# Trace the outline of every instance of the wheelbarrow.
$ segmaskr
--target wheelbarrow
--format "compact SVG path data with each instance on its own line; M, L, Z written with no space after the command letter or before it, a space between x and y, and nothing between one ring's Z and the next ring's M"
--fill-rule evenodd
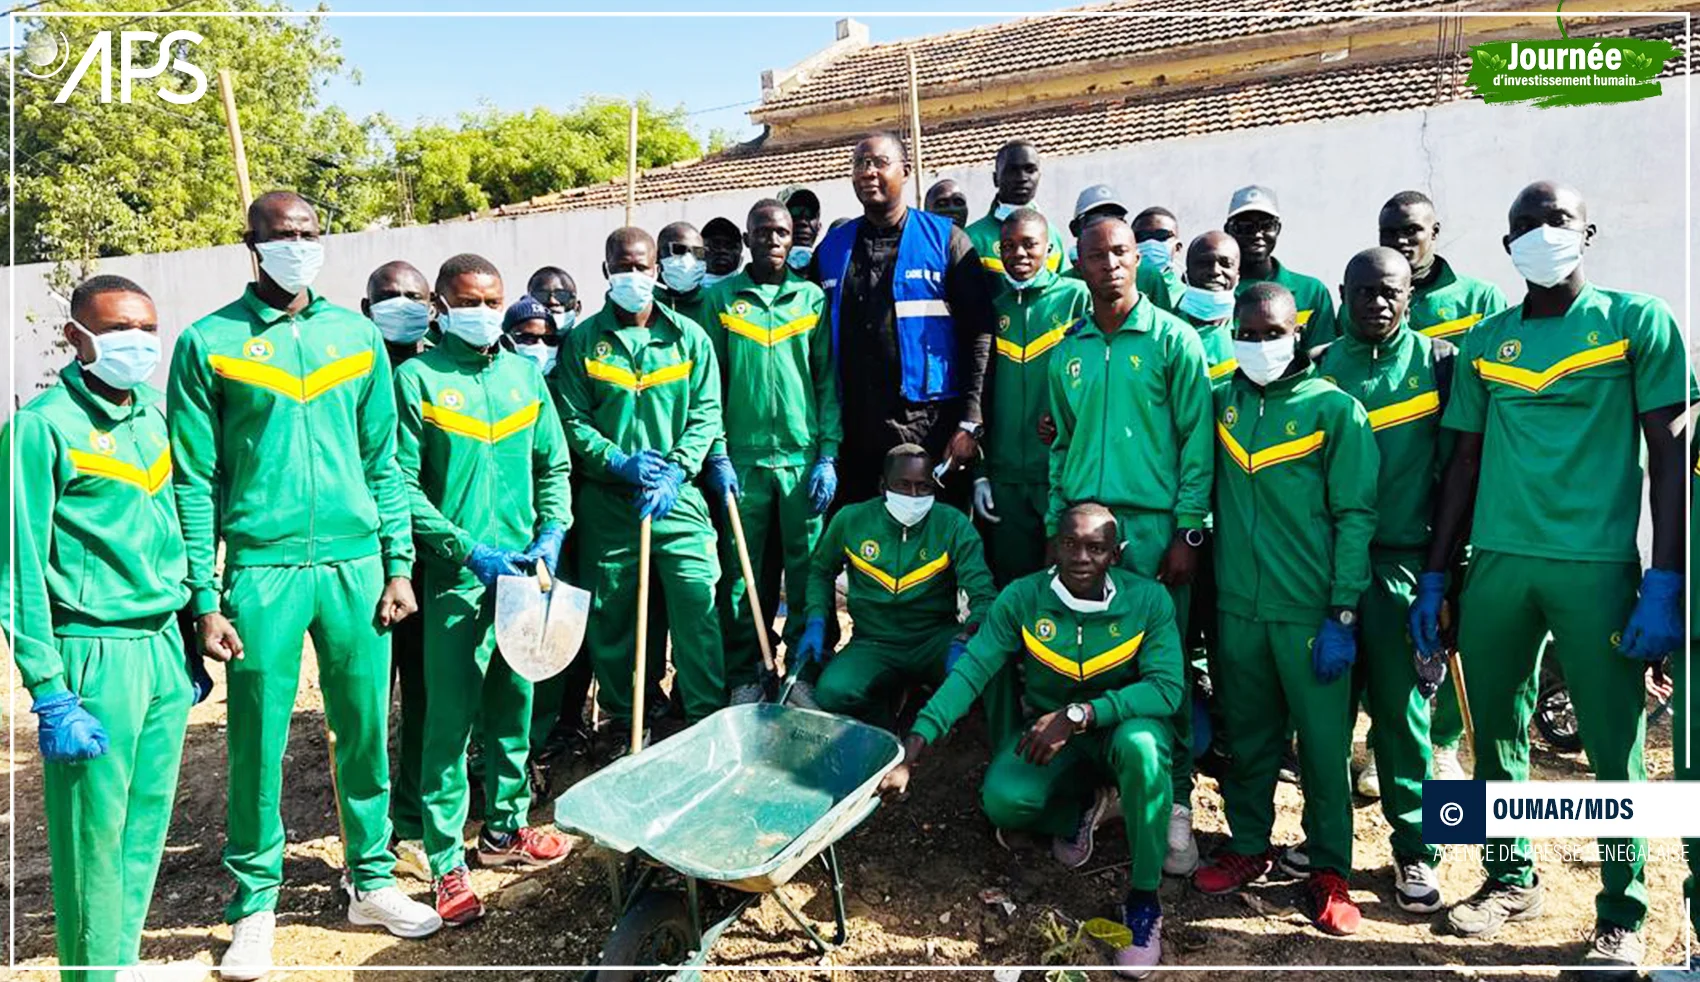
M722 932L763 895L770 894L822 954L831 946L776 890L818 857L831 879L836 927L834 946L847 940L843 880L833 845L878 808L877 784L902 758L902 746L889 732L848 718L817 711L765 703L729 707L633 756L625 757L574 785L555 801L555 823L564 831L583 835L610 851L609 879L616 918L594 977L602 982L638 978L663 966L700 967Z

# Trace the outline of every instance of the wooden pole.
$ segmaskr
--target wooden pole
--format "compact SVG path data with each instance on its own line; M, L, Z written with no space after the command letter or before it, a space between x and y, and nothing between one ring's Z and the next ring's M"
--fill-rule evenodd
M909 82L908 92L910 115L909 125L910 131L910 152L913 170L915 194L915 207L924 209L923 167L917 69L913 49L906 50Z
M1466 737L1473 759L1476 755L1475 730L1461 659L1458 651L1454 649L1447 653L1449 667L1452 678Z
M638 102L634 99L630 107L628 138L628 182L625 209L625 225L629 227L634 223L635 194L637 179L638 106Z
M223 111L231 144L243 225L247 229L247 212L253 198L245 149L235 102L233 80L228 69L219 69L218 78ZM251 270L254 280L258 280L257 257L250 253Z
M648 612L652 526L652 518L646 517L641 520L638 565L636 643L633 678L630 753L635 755L642 751L645 709L646 673L646 659L648 632Z
M757 584L735 495L729 490L724 499L733 533L742 575L746 582L746 594L763 664L768 671L780 676L784 676L784 667L776 662L775 654L772 650L768 630L768 623L764 617L757 589Z

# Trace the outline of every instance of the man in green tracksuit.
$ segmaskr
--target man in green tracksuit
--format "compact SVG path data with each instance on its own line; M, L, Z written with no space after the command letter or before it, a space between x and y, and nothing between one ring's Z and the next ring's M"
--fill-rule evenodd
M1671 431L1693 388L1679 328L1669 308L1656 297L1594 287L1585 279L1582 256L1595 231L1579 192L1547 181L1524 187L1510 209L1505 247L1529 287L1523 303L1480 322L1467 334L1444 424L1459 433L1442 485L1434 533L1410 615L1413 639L1425 657L1441 655L1439 623L1448 567L1468 527L1473 554L1461 601L1458 643L1476 727L1476 780L1527 780L1537 651L1549 630L1566 678L1590 765L1599 781L1644 780L1644 669L1682 644L1684 453L1682 439ZM1593 939L1584 964L1633 968L1646 952L1640 933L1649 901L1641 859L1623 853L1644 850L1643 840L1601 839L1613 853L1602 863ZM1448 912L1451 930L1468 937L1491 938L1508 922L1539 916L1543 891L1525 840L1489 842L1484 886ZM1642 574L1637 546L1645 442L1652 532L1651 567Z
M1309 870L1307 884L1313 921L1328 933L1351 934L1361 916L1348 891L1353 835L1349 760L1351 744L1351 668L1356 656L1355 615L1370 580L1370 543L1375 530L1378 451L1365 411L1354 399L1324 379L1296 343L1297 313L1292 295L1279 284L1261 283L1241 293L1235 310L1237 374L1215 392L1217 452L1215 503L1220 683L1232 764L1221 786L1232 839L1193 879L1198 889L1211 894L1232 892L1270 870L1275 787L1290 718L1298 730Z
M258 257L260 275L240 299L190 325L174 346L168 401L176 491L188 556L191 605L205 649L243 652L228 672L228 829L224 859L238 886L224 916L233 924L233 941L220 967L224 978L255 979L268 966L285 841L280 810L282 767L305 637L314 640L328 725L336 738L335 764L345 856L351 882L350 920L414 938L432 933L442 925L435 912L394 888L389 840L387 735L390 658L388 627L416 610L409 578L413 557L405 490L394 459L396 420L389 368L379 330L357 312L335 306L308 289L323 260L316 214L300 196L282 191L261 195L250 208L248 242ZM226 546L222 591L214 581L218 540Z
M404 365L395 378L399 425L398 454L421 556L427 703L430 720L422 748L424 843L437 893L437 911L448 924L465 924L483 915L482 905L467 880L463 831L468 811L467 748L475 720L481 725L486 805L477 852L482 865L543 866L566 856L566 842L561 836L525 826L530 799L526 768L533 687L497 655L493 616L497 576L530 576L540 563L554 576L571 519L568 450L545 380L532 362L502 347L504 292L500 274L485 258L462 253L444 261L434 287L443 337L435 348Z
M1141 211L1131 223L1141 258L1137 284L1141 293L1162 310L1174 312L1185 288L1180 267L1182 241L1177 218L1173 212L1161 206L1151 206Z
M1379 778L1382 810L1391 828L1397 903L1408 912L1433 913L1443 904L1437 873L1440 849L1424 844L1421 830L1422 782L1431 776L1428 702L1422 690L1408 630L1408 612L1431 533L1435 484L1450 440L1439 426L1452 375L1455 350L1451 343L1416 333L1406 319L1410 285L1409 264L1387 247L1359 252L1346 266L1342 288L1341 337L1326 347L1318 366L1323 377L1357 399L1366 411L1379 451L1376 533L1371 544L1371 581L1359 607L1361 648L1354 690L1366 699L1372 723L1370 746Z
M562 347L553 380L568 443L586 468L576 514L588 567L582 570L594 597L584 645L595 666L601 704L618 723L630 721L640 522L645 517L653 521L652 561L673 636L676 699L681 693L685 719L693 723L726 704L721 632L714 600L719 571L715 535L703 496L691 482L722 429L721 384L711 342L699 325L654 300L657 267L655 242L644 230L626 227L609 234L605 247L604 274L609 280L608 301L598 313L575 328Z
M1109 808L1110 794L1101 786L1107 778L1119 793L1131 860L1130 887L1121 916L1134 937L1115 953L1120 971L1141 978L1160 958L1161 908L1157 893L1167 850L1165 831L1171 803L1168 759L1173 737L1168 721L1181 703L1185 687L1179 638L1171 599L1158 583L1116 567L1123 544L1113 515L1102 504L1071 505L1060 521L1057 568L1021 578L1002 592L960 662L919 715L905 742L904 762L882 781L882 793L903 793L919 755L958 722L991 681L1022 664L1024 700L1036 716L1022 734L1011 734L996 745L982 787L983 810L998 829L1038 831L1052 836L1053 856L1072 869L1087 863L1093 851L1095 826Z
M679 314L702 326L714 315L709 302L710 288L704 283L707 276L707 248L698 229L688 222L676 222L663 227L655 238L659 255L659 280L655 292L655 299L675 313Z
M998 150L994 160L994 182L997 192L986 215L967 226L966 231L985 270L995 281L1003 270L999 247L1003 222L1015 209L1025 207L1038 209L1033 203L1040 181L1040 155L1036 145L1026 139L1008 141ZM1068 269L1065 246L1058 231L1053 228L1048 231L1049 248L1045 258L1045 268L1054 273Z
M1301 347L1308 350L1329 342L1336 336L1334 303L1331 293L1321 280L1289 269L1275 258L1274 253L1282 228L1278 202L1274 190L1253 184L1238 190L1232 195L1224 230L1237 240L1241 254L1241 281L1237 289L1240 294L1258 282L1276 282L1292 294L1297 305Z
M1198 334L1171 314L1158 309L1134 287L1139 255L1131 228L1119 219L1106 218L1084 227L1079 263L1093 300L1091 318L1055 350L1049 370L1050 406L1057 433L1051 447L1047 532L1054 534L1061 511L1070 504L1093 500L1112 508L1127 544L1121 563L1138 574L1159 580L1170 588L1182 633L1207 512L1214 465L1209 425L1210 383ZM1192 754L1174 754L1173 874L1189 874L1199 859L1191 828ZM1190 748L1192 712L1189 696L1175 715L1177 745Z
M983 461L974 484L973 507L984 526L989 564L1000 588L1045 566L1045 519L1049 501L1049 451L1036 432L1049 399L1048 374L1053 352L1089 315L1090 297L1082 282L1058 276L1043 265L1051 244L1048 223L1038 211L1022 207L1005 219L1000 248L1003 266L993 300L997 321L992 396Z
M155 305L139 285L118 276L94 276L74 290L63 340L76 352L55 385L23 406L0 435L16 551L4 560L7 595L4 624L17 668L34 701L41 754L58 957L61 966L130 965L139 961L141 935L168 829L189 707L208 693L194 687L175 615L187 600L185 552L169 476L172 463L160 394L145 382L161 358ZM63 971L61 978L106 982L116 973Z
M797 650L799 663L830 658L814 684L814 699L822 709L890 725L890 699L907 684L939 682L978 627L996 594L979 537L966 515L952 508L935 508L931 458L916 444L900 444L886 454L881 497L843 507L828 526L813 556L806 606L807 624ZM835 579L849 565L846 605L854 626L852 641L834 655L825 650L826 621L836 613ZM958 621L958 590L967 595L967 620Z
M821 322L824 292L790 268L792 218L784 204L768 198L750 208L745 239L752 259L745 269L714 287L704 328L711 338L722 377L725 434L711 449L705 467L711 492L721 501L729 490L735 494L757 585L779 580L765 574L770 551L780 559L787 596L799 611L806 589L810 556L824 524L821 518L837 490L836 459L840 433L837 382L830 335ZM722 589L727 679L733 703L754 701L760 696L757 630L770 631L769 625L752 623L746 595L749 588L740 574ZM735 570L740 566L731 530L721 537L722 565ZM803 631L802 617L787 618L787 649L794 651ZM775 591L762 589L763 617L773 617L777 599Z
M1187 280L1176 303L1174 314L1197 332L1212 386L1227 383L1238 365L1234 357L1233 318L1234 303L1240 278L1238 243L1225 232L1211 231L1196 237L1188 247L1185 262Z

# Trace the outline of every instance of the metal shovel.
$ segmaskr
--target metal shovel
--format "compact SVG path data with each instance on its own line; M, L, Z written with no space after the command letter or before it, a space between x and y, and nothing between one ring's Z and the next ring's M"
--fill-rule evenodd
M504 659L516 674L531 682L541 682L558 674L570 664L580 649L587 625L591 596L588 591L554 580L540 559L536 564L534 576L501 576L496 580L495 629L497 645Z

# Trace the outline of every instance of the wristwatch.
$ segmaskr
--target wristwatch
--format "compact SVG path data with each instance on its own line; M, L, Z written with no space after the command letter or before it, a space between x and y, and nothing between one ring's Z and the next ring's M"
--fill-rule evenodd
M1064 711L1065 717L1073 727L1076 732L1081 732L1085 730L1090 721L1091 715L1090 707L1086 704L1080 703L1073 703L1066 706Z
M1204 543L1204 536L1202 530L1197 528L1188 528L1181 530L1181 537L1187 546L1194 548L1200 548Z
M1349 628L1355 627L1357 620L1357 614L1354 609L1345 607L1332 608L1330 614L1331 618L1344 627Z
M980 423L965 421L961 421L958 428L977 440L983 435L984 429L984 425Z

